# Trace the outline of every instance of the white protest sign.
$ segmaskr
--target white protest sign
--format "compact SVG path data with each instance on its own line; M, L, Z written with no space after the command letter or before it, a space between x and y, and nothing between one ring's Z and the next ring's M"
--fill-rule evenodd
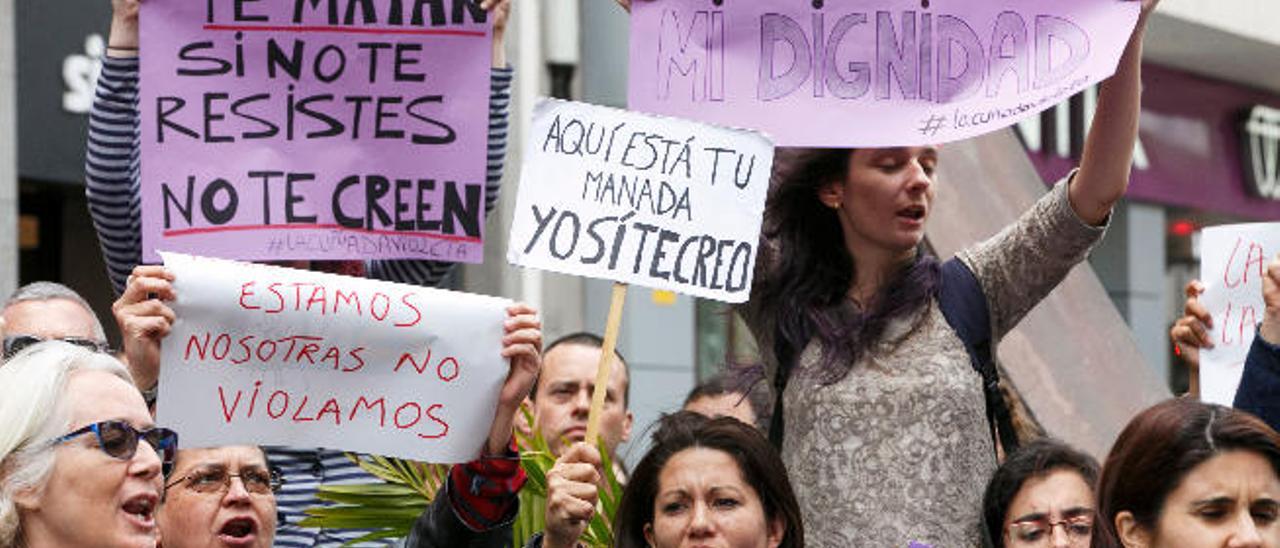
M441 463L465 462L478 455L492 422L500 388L510 367L501 354L506 300L406 285L262 265L163 253L166 267L174 273L177 299L172 306L178 318L163 344L157 421L179 431L184 447L250 444L331 448Z
M729 302L745 302L750 290L766 193L772 170L773 143L758 133L578 103L543 99L535 108L509 243L508 260L516 265L635 284Z
M1262 295L1262 282L1266 266L1280 251L1280 223L1255 223L1219 226L1203 229L1200 239L1201 259L1201 280L1207 288L1200 300L1212 315L1214 327L1209 331L1215 348L1200 351L1201 400L1231 406L1243 371L1243 365L1265 311Z

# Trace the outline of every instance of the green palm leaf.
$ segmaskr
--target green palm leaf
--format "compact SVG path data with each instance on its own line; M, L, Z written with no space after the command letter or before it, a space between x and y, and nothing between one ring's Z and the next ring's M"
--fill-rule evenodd
M362 457L348 453L351 459L364 470L379 479L382 483L347 485L321 485L317 497L334 505L306 509L307 517L299 523L305 527L371 530L371 532L346 544L350 546L366 541L407 536L417 518L429 505L448 477L449 466L377 456ZM512 546L519 548L534 534L545 529L545 510L547 486L546 474L556 462L544 437L535 429L533 435L516 432L517 443L520 448L520 463L529 479L519 494L520 510L513 524ZM600 444L606 487L601 490L598 509L581 540L590 548L606 548L614 545L611 526L622 488L615 472L613 461ZM522 409L528 424L533 424L532 416L527 409Z

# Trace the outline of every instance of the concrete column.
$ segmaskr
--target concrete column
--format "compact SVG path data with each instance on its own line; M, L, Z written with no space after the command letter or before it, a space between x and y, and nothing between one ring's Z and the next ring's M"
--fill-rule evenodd
M16 7L16 0L0 0L0 295L6 295L16 288L18 281L18 169L17 130Z
M1169 349L1167 310L1170 306L1166 280L1165 210L1160 206L1126 202L1116 207L1108 234L1090 259L1108 293L1132 330L1140 351L1148 365L1162 379L1168 379Z

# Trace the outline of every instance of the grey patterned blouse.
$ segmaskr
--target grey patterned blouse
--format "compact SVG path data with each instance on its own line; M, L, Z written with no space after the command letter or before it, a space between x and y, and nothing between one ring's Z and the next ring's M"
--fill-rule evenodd
M782 455L798 495L810 547L906 547L913 541L940 548L977 546L979 542L979 506L985 483L997 464L986 417L980 376L972 369L965 348L934 303L918 315L890 324L885 342L865 354L842 381L823 387L812 374L823 349L816 339L803 350L784 395L786 433ZM1067 184L1059 183L1012 226L958 255L978 278L987 298L997 340L1011 328L1079 263L1104 233L1105 228L1089 226L1077 217L1068 202ZM762 310L745 310L762 349L772 348L772 324Z

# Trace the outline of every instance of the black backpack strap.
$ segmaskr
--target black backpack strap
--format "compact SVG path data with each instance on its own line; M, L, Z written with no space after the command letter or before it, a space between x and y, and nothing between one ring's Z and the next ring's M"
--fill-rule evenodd
M998 440L1007 455L1019 447L1009 408L999 389L999 371L993 358L990 316L985 295L978 280L965 264L956 258L943 262L938 297L941 312L962 341L970 357L971 365L982 377L988 422L993 441Z
M781 455L784 436L785 420L783 415L784 399L783 395L789 378L791 352L781 352L782 348L780 343L775 343L775 356L780 357L773 379L774 404L772 409L768 434L769 441Z

